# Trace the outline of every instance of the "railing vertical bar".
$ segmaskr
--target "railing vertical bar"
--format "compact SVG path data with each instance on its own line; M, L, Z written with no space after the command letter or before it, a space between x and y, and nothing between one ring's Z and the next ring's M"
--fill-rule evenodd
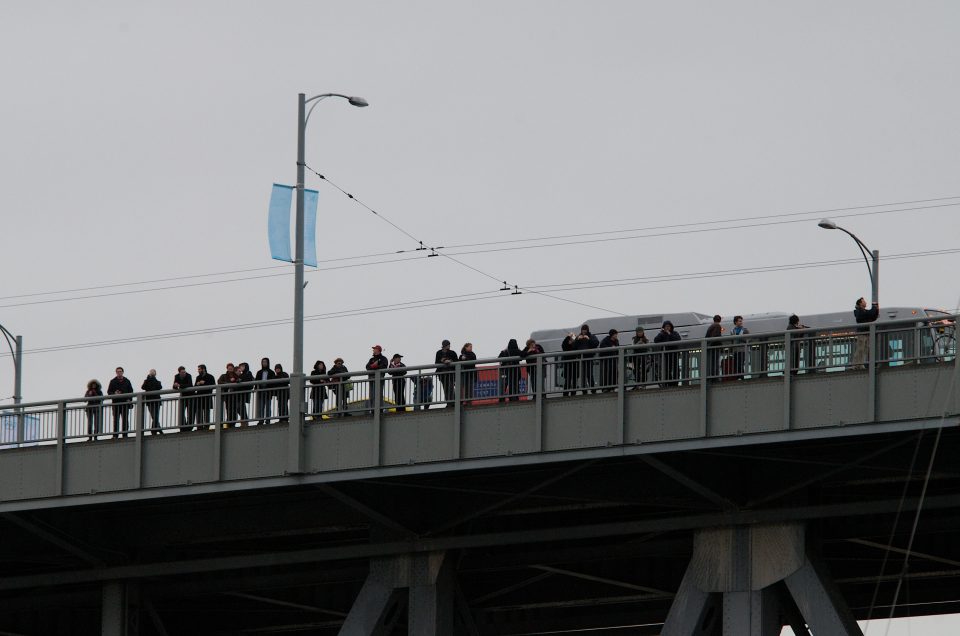
M141 393L134 396L134 444L135 448L133 474L134 484L135 489L142 487L143 434L145 414L144 401L145 396Z
M381 466L383 461L382 456L382 436L383 432L382 425L383 399L382 401L382 371L378 369L373 373L369 390L373 394L368 396L370 402L373 410L373 441L372 458L375 466Z
M59 401L57 405L57 447L56 460L55 491L56 495L60 496L64 494L64 474L65 467L64 462L65 440L67 421L66 401Z
M213 468L213 472L212 477L215 482L221 481L223 477L222 460L222 439L224 415L224 407L223 390L222 386L217 386L215 390L214 399L214 417L213 419L215 427L214 431ZM187 429L181 429L181 433Z
M292 399L289 406L287 445L287 474L298 474L303 472L303 445L304 413L308 411L304 400L305 394L304 390L305 380L305 375L301 373L292 373L289 379L289 392Z
M545 388L544 386L546 379L544 371L545 363L545 357L541 355L537 358L535 369L536 377L534 398L535 402L535 411L534 448L538 451L543 451L544 423L544 406Z
M783 349L783 375L784 379L783 394L783 428L786 430L792 428L792 397L791 395L792 385L793 365L799 366L799 354L797 360L793 360L792 342L791 333L787 330L784 334Z
M870 423L876 420L877 371L877 359L880 347L877 342L877 336L876 323L874 322L869 325L869 337L866 354L867 355L868 375L867 418Z
M708 409L709 405L708 398L709 372L707 366L708 341L702 339L699 355L699 374L700 390L699 394L700 424L700 433L702 437L706 437L708 433Z
M627 440L627 428L625 403L626 397L626 356L624 347L618 347L617 372L617 420L619 427L619 444L625 444Z
M464 387L462 373L462 365L458 363L455 367L454 385L456 398L454 402L453 417L453 447L454 457L458 459L462 457L462 430L463 424L462 411L462 407L464 400Z

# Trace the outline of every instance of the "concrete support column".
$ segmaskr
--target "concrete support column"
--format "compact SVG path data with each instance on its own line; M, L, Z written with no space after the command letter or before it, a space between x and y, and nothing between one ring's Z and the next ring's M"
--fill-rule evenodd
M101 636L127 636L126 623L126 602L124 584L118 581L109 581L103 584L102 593L101 628Z

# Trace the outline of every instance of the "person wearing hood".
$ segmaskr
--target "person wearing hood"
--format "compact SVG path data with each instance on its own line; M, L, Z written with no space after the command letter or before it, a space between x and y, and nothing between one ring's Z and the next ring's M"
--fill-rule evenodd
M91 379L86 386L85 398L89 398L86 401L85 412L87 421L88 441L94 441L101 432L103 394L102 390L102 386L99 381L95 379Z
M369 374L371 406L378 403L382 404L384 392L384 385L386 381L384 372L389 367L389 362L382 352L382 346L375 344L372 348L372 355L364 368L372 373ZM377 381L377 372L379 371L380 382Z
M613 391L618 381L618 352L619 344L618 331L615 329L610 329L608 333L599 344L599 349L598 356L600 359L600 392L606 392Z
M289 374L284 371L282 365L278 363L274 367L275 378L278 380L287 380L287 382L278 384L275 392L278 403L278 412L279 422L283 423L288 421L289 413L289 400L290 396L289 381Z
M156 369L151 369L142 384L141 389L146 392L145 401L146 408L150 415L152 424L151 429L157 434L162 434L163 432L159 422L160 417L161 397L157 392L162 391L162 383L156 378Z
M663 322L661 331L657 335L654 340L655 343L663 345L661 357L662 362L659 375L661 380L661 387L673 386L677 386L680 372L679 365L679 355L676 351L676 344L670 344L682 340L680 335L674 329L673 323L668 320Z
M247 406L250 403L253 387L249 386L239 389L241 394L238 400L239 414L239 418L241 421L241 425L245 426L249 424L249 416ZM241 362L237 368L238 379L238 383L253 382L255 378L246 362Z
M436 352L435 359L435 365L442 365L442 368L437 369L436 374L440 383L444 391L444 400L449 403L456 399L454 391L455 377L455 372L452 364L457 361L457 356L455 352L450 349L450 340L444 339L441 345L441 349Z
M276 387L272 385L261 385L256 386L257 398L256 404L257 410L258 425L262 425L267 424L271 416L271 405ZM265 382L276 379L275 371L271 368L269 358L264 357L261 361L261 368L253 380L260 382Z
M515 401L519 400L520 360L507 360L500 363L500 380L501 394L500 401ZM510 339L506 348L499 353L499 359L517 358L521 358L522 354L516 339Z

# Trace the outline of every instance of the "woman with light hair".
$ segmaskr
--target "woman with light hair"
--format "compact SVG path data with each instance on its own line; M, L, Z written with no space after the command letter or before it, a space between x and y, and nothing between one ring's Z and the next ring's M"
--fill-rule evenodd
M85 410L87 422L88 441L94 441L101 431L103 394L101 383L95 379L91 379L86 386L86 392L84 397L87 398Z

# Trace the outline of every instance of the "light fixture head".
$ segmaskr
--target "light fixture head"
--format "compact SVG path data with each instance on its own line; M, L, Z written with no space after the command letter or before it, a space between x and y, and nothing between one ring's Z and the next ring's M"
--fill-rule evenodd
M347 98L349 103L354 106L359 107L367 107L369 104L364 98L356 96L351 96Z
M829 219L822 219L818 224L818 226L824 229L831 229L829 230L837 229L837 224Z

